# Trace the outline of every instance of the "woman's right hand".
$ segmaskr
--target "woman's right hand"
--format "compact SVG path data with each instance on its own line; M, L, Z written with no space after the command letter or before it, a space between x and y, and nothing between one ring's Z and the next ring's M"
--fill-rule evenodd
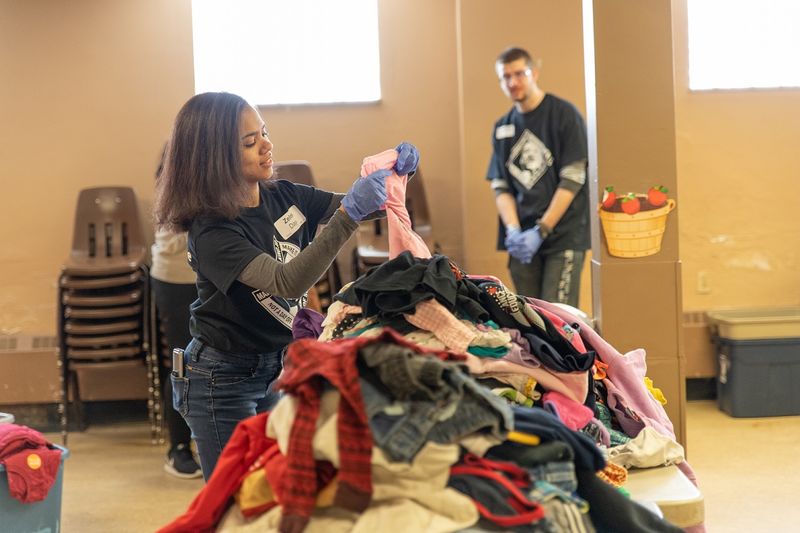
M387 194L385 180L393 172L389 170L378 170L365 177L357 179L353 184L348 192L342 200L342 206L350 218L357 222L364 220L370 215L380 210L387 200Z

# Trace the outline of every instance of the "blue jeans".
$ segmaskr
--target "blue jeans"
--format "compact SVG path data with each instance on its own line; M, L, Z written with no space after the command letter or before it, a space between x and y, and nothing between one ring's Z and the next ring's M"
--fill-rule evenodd
M552 302L566 303L578 308L580 291L580 279L586 252L582 250L563 250L544 255L540 253L534 256L531 263L525 264L509 255L508 266L517 294L530 296Z
M261 354L236 354L217 350L193 338L185 350L185 375L182 379L171 373L174 407L186 421L196 442L201 467L206 481L211 475L222 450L230 438L238 422L246 418L271 409L279 399L279 394L271 389L282 368L281 352Z
M369 380L362 378L360 384L374 443L393 461L410 463L427 442L448 443L456 442L462 437L477 432L503 437L513 426L513 420L508 406L504 400L493 394L451 363L441 363L454 367L445 373L441 387L434 391L435 397L424 398L421 390L415 399L400 400L391 397Z

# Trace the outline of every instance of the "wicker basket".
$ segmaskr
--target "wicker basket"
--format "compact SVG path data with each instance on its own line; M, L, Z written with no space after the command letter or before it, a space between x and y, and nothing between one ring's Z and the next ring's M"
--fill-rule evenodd
M667 214L675 208L675 200L669 198L665 205L657 209L639 212L633 215L617 212L610 212L599 208L599 215L607 243L609 255L619 257L632 258L650 256L660 251L662 238L666 225Z

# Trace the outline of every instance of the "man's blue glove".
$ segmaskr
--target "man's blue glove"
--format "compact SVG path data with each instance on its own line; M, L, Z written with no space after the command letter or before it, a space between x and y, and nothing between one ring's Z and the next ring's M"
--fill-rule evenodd
M394 167L397 174L401 176L410 174L416 171L419 160L419 153L417 149L413 144L407 142L403 142L394 149L398 152L398 157Z
M521 232L521 227L514 225L510 225L506 227L506 235L504 243L507 250L510 250L512 243L516 243L515 239Z
M506 247L511 255L523 263L530 263L540 248L544 240L537 225L530 229L516 233L511 237L506 239Z
M378 170L365 177L357 179L343 199L341 203L345 211L354 221L359 222L380 209L387 199L387 194L385 182L387 176L391 175L391 171L387 170Z

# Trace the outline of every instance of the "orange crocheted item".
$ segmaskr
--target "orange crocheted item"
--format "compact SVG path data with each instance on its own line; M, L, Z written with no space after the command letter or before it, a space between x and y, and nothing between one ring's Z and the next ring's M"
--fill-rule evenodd
M596 473L597 476L604 481L614 486L619 487L623 485L626 481L628 476L628 472L624 467L611 463L607 463L606 467L602 470Z

